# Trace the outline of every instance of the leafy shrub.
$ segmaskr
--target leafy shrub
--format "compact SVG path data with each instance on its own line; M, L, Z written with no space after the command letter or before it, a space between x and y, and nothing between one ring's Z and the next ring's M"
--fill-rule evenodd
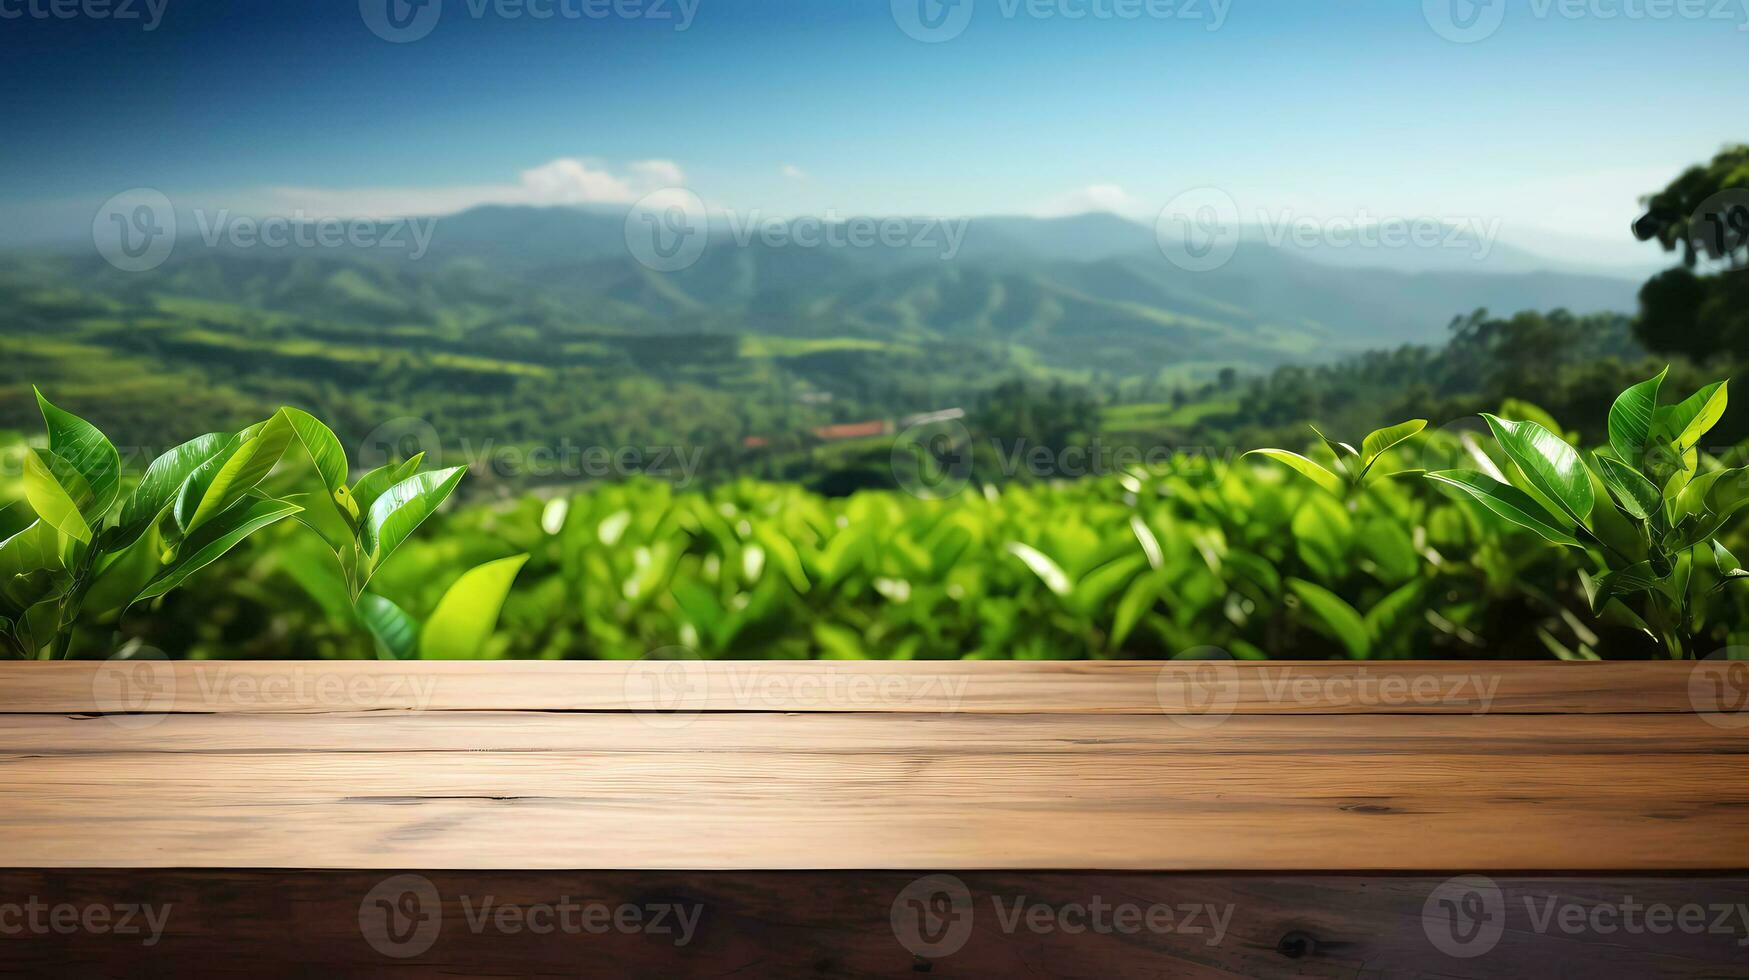
M1648 445L1684 450L1670 460L1650 448L1633 468L1659 488L1659 516L1634 520L1599 462L1534 405L1508 401L1494 422L1559 460L1575 452L1592 483L1593 508L1580 522L1526 477L1513 444L1405 423L1350 446L1321 437L1292 463L1305 479L1276 464L1180 454L1163 465L1074 481L974 488L939 501L879 490L830 499L791 485L745 480L691 493L648 480L602 486L546 500L530 496L453 508L412 539L371 518L382 499L421 501L407 516L425 520L460 474L420 472L417 458L346 481L337 445L293 409L231 438L241 443L290 430L278 465L243 496L303 508L252 533L255 543L226 557L226 575L184 576L142 616L134 599L190 549L174 503L157 505L149 531L118 557L99 557L89 599L66 616L69 588L51 585L57 640L15 650L26 655L92 655L136 639L186 657L490 657L634 659L676 645L710 658L1040 659L1167 658L1213 646L1240 658L1622 658L1691 655L1749 642L1749 590L1730 588L1745 541L1725 498L1739 474L1701 450L1688 428L1724 409L1722 384L1674 407L1652 403ZM1656 590L1607 576L1657 552L1669 558L1672 581L1686 581L1675 643L1660 633ZM45 534L27 504L0 510L0 556ZM176 482L166 499L199 501L184 478L139 481L131 514L154 513L155 485ZM1607 548L1621 546L1611 512L1647 542L1644 558L1618 565ZM130 509L113 525L80 511L107 556ZM36 463L51 474L80 470L51 446ZM52 523L56 557L80 549ZM1684 492L1697 517L1684 523ZM1425 468L1435 480L1404 479Z
M1604 570L1595 577L1579 572L1593 613L1629 624L1658 641L1666 657L1683 658L1693 649L1699 565L1717 572L1709 594L1749 575L1718 535L1749 499L1749 469L1716 467L1701 472L1700 440L1722 419L1727 403L1727 383L1715 382L1676 404L1658 404L1666 370L1620 393L1608 414L1609 454L1583 452L1536 419L1511 420L1487 413L1483 416L1504 458L1504 466L1477 452L1471 456L1481 469L1450 469L1425 475L1477 501L1490 512L1554 544L1593 552ZM1425 421L1415 420L1369 434L1361 449L1323 439L1340 464L1335 472L1293 452L1271 449L1256 451L1282 462L1334 495L1351 496L1361 487L1381 447L1389 448L1425 428Z
M464 474L460 468L419 473L420 458L376 469L349 486L345 450L326 425L301 410L286 408L239 432L202 434L155 459L124 499L121 457L113 444L90 423L51 404L39 391L36 397L48 432L46 449L27 448L22 457L24 504L12 503L0 512L0 637L10 655L47 660L72 653L80 626L115 621L133 606L160 599L257 532L291 518L320 537L331 551L353 608L387 655L405 655L418 631L415 622L386 600L365 590L376 572L451 493ZM466 589L439 607L425 645L447 656L470 655L493 623L515 567L503 562L471 573ZM302 449L322 485L325 514L306 508L307 494L274 495L266 483L296 443Z

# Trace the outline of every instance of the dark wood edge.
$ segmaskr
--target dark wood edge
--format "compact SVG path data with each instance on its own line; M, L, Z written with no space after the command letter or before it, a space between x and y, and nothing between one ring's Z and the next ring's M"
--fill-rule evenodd
M161 931L149 947L144 930L127 936L82 929L0 934L0 971L47 975L377 975L818 976L1311 977L1744 977L1749 922L1732 916L1749 905L1749 876L1325 875L1038 872L738 872L136 871L55 869L0 872L0 895L34 897L41 907L150 907ZM1699 907L1701 928L1648 929L1627 927L1622 909L1670 908L1670 922Z

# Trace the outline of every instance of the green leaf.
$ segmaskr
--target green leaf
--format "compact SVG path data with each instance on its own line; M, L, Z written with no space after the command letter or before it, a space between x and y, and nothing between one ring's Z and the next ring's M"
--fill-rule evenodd
M127 608L140 592L164 567L160 557L164 546L153 527L127 545L118 546L111 543L117 539L115 529L100 535L94 541L94 549L103 552L108 560L87 582L80 603L81 612L101 617L110 612Z
M310 457L329 492L346 487L348 467L345 451L339 440L327 425L308 413L296 408L286 407L281 412Z
M38 520L37 516L26 500L18 500L0 506L0 542L25 529Z
M248 497L207 521L185 541L177 559L156 576L135 599L135 603L149 600L165 594L178 586L190 576L209 565L256 531L300 512L302 508L288 502L258 497Z
M1360 454L1363 472L1370 468L1383 453L1419 433L1427 426L1427 420L1413 419L1377 430L1366 436L1363 440Z
M1673 444L1680 453L1696 446L1698 442L1722 417L1728 403L1728 386L1726 382L1717 382L1704 387L1684 401L1675 405L1658 408L1655 415L1653 434Z
M189 441L165 453L152 462L133 493L124 504L121 512L116 548L124 548L134 542L174 504L183 485L197 469L224 450L234 437L221 433L209 433Z
M798 594L807 593L811 587L800 556L792 542L774 526L762 525L754 533L780 572Z
M1109 640L1110 649L1120 649L1140 620L1164 594L1166 584L1164 575L1159 572L1150 572L1136 578L1125 591L1118 603Z
M1290 451L1278 449L1259 449L1250 451L1244 455L1259 455L1281 462L1311 480L1326 491L1339 496L1343 495L1344 483L1341 477L1308 458Z
M845 627L822 621L813 625L812 634L816 644L825 653L821 659L844 660L858 660L871 659L862 644L862 636L855 631Z
M1069 596L1072 590L1072 584L1067 574L1054 560L1031 546L1017 542L1009 542L1005 548L1024 562L1043 582L1052 592L1060 596Z
M1676 496L1672 504L1674 531L1672 538L1676 548L1687 548L1715 535L1733 513L1749 501L1749 468L1739 467L1702 474L1686 484Z
M419 453L404 462L386 464L367 473L356 482L351 491L351 496L360 513L367 513L378 497L388 488L409 478L416 473L424 458L424 453Z
M374 500L360 528L360 541L363 551L374 559L373 571L389 558L414 530L436 511L453 491L465 474L464 466L415 475L390 487Z
M23 644L27 656L34 659L47 659L53 655L56 641L61 635L61 619L62 611L58 601L45 601L32 606L20 616L14 627L16 634Z
M1109 598L1132 581L1135 576L1148 568L1145 556L1131 553L1124 555L1087 572L1074 582L1071 597L1074 601L1074 607L1083 615L1091 618L1101 611Z
M281 460L293 437L291 426L284 416L277 414L254 430L247 430L234 452L215 456L191 475L177 506L177 520L185 534L192 533L207 521L227 510L260 484Z
M24 481L26 498L41 520L77 541L89 544L92 538L92 531L82 515L78 499L66 489L39 452L31 449L24 456ZM70 469L61 475L78 478L77 472ZM83 496L88 495L88 488L78 487L75 491Z
M58 572L64 568L56 528L40 519L24 529L0 542L0 579L44 569Z
M1536 489L1565 510L1579 523L1590 514L1595 502L1590 478L1577 451L1562 438L1535 422L1515 422L1484 413L1484 417L1502 448Z
M1139 514L1132 514L1129 523L1133 533L1141 547L1150 567L1156 571L1164 566L1164 556L1157 537Z
M1749 576L1749 571L1744 570L1737 558L1730 552L1722 542L1717 539L1712 539L1711 546L1715 560L1716 567L1720 575L1730 578Z
M1562 527L1563 519L1553 515L1522 490L1473 471L1453 470L1426 474L1427 478L1462 491L1479 502L1490 511L1515 524L1529 529L1552 543L1574 546L1581 544L1569 530Z
M1340 474L1352 474L1356 472L1354 463L1359 457L1359 452L1350 444L1330 439L1317 426L1308 423L1308 427L1312 430L1330 451L1335 459Z
M1599 474L1600 465L1589 465L1587 469L1593 484L1593 495L1602 504L1593 508L1588 523L1591 535L1625 562L1644 560L1649 557L1651 541L1646 524L1636 520L1618 506L1610 504L1615 495ZM1655 504L1653 510L1654 519L1662 525L1663 510ZM1592 463L1608 457L1587 454Z
M70 576L47 568L40 568L33 571L0 579L0 610L5 610L9 618L19 616L38 603L58 601L71 589L73 584Z
M120 462L119 453L103 433L81 418L56 408L37 390L36 397L48 432L50 453L65 461L78 472L90 489L93 501L87 515L92 524L100 523L102 515L106 514L119 494Z
M1654 590L1662 584L1662 577L1657 574L1649 562L1640 562L1630 566L1609 572L1597 578L1592 599L1594 613L1600 612L1605 604L1613 597L1630 595L1636 592Z
M1362 617L1350 604L1324 587L1296 578L1288 578L1287 584L1306 606L1318 615L1347 649L1352 659L1364 659L1370 654L1372 641Z
M1620 394L1609 411L1608 428L1610 445L1620 460L1637 469L1642 469L1645 464L1645 456L1657 408L1658 394L1662 383L1669 371L1667 367L1655 377L1632 386Z
M670 591L686 620L708 641L716 648L722 645L722 635L728 621L728 615L714 593L700 582L692 580L683 580L674 582Z
M1537 636L1543 643L1560 661L1597 661L1601 659L1595 652L1583 644L1577 652L1560 643L1555 637L1544 628L1538 627L1536 631Z
M497 622L502 607L516 576L529 557L525 554L489 562L468 571L447 591L426 623L420 639L420 650L422 659L477 659Z
M1417 608L1425 588L1425 583L1418 579L1409 582L1383 597L1364 614L1364 622L1368 634L1382 641L1396 634L1404 624L1410 620Z
M1653 515L1662 513L1662 497L1657 487L1636 469L1614 458L1598 455L1596 459L1604 482L1611 491L1624 510L1639 520L1648 520Z
M394 602L376 594L367 592L360 595L355 607L360 618L377 645L379 660L405 660L412 651L419 629L417 622Z
M296 408L286 407L281 412L311 459L335 505L349 523L355 523L359 515L359 510L347 485L349 468L345 451L339 440L328 426L310 414Z

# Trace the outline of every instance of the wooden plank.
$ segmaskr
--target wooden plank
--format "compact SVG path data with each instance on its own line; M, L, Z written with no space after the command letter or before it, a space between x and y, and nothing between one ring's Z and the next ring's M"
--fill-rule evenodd
M145 661L0 664L0 713L93 713L127 711L214 713L452 710L759 712L866 712L1222 714L1359 713L1683 713L1734 705L1749 692L1749 663L1613 663L1411 662L1334 663L972 662L626 662L542 661L395 663L371 662L231 662Z
M1650 877L1601 879L1503 877L1454 883L1443 876L1395 877L957 872L923 881L914 873L473 872L329 872L48 870L0 872L0 897L79 909L151 906L162 930L149 946L150 933L47 929L0 934L0 972L60 976L331 976L900 977L1277 978L1745 977L1749 878ZM1471 923L1466 904L1439 902L1475 894L1483 917ZM931 893L947 898L940 922L926 921Z
M1340 871L1741 871L1749 864L1749 740L1742 731L1684 714L1360 714L1246 715L825 713L675 714L430 711L329 714L11 715L0 728L0 866L546 869L1060 869Z

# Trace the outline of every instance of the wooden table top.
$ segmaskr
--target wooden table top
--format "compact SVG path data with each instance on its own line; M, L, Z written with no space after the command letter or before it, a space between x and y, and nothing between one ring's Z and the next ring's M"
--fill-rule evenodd
M1433 872L1739 871L1749 864L1749 664L718 662L110 662L0 664L0 868L642 869L711 870L866 869Z

